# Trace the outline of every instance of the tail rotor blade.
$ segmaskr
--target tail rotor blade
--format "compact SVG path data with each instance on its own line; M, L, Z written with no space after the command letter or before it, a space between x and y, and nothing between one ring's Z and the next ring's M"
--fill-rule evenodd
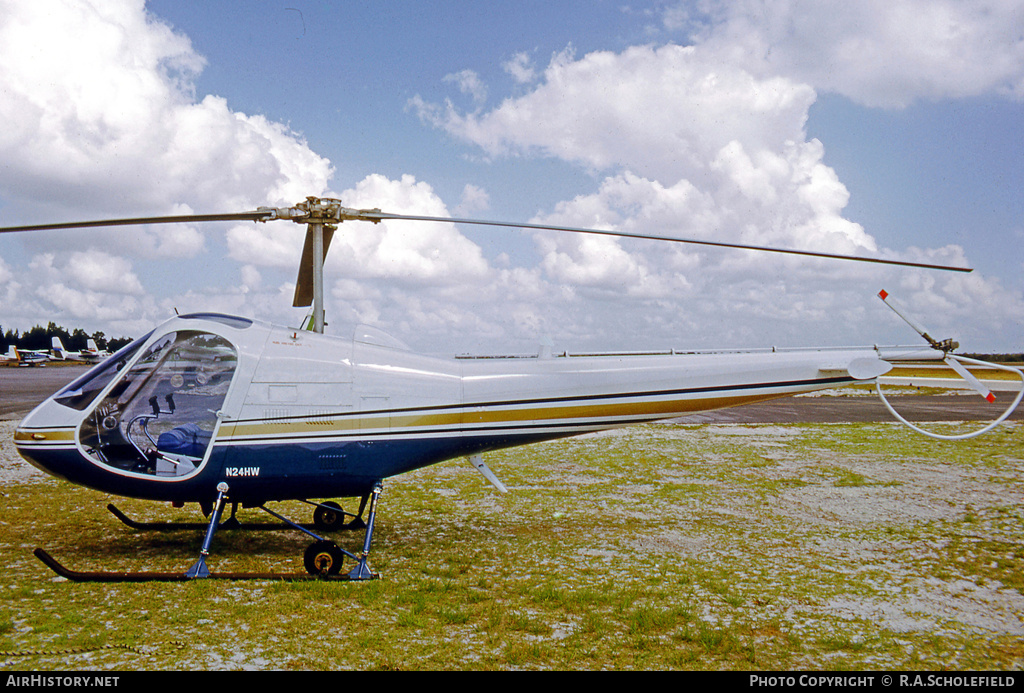
M932 344L933 340L928 334L925 328L910 317L902 306L886 291L882 290L878 294L882 301L919 334Z
M881 290L878 295L885 304L891 309L934 348L942 351L949 352L960 346L949 338L941 341L934 339L923 326L910 317L906 310L891 297L886 290Z
M960 363L959 358L949 353L959 345L949 339L940 342L931 337L927 330L908 315L904 308L891 297L886 290L881 290L878 295L892 310L906 322L933 347L947 352L944 362L986 400L991 403L995 401L995 395Z
M949 355L944 359L945 363L949 366L987 401L993 403L996 399L994 394L986 387L972 374L953 356Z

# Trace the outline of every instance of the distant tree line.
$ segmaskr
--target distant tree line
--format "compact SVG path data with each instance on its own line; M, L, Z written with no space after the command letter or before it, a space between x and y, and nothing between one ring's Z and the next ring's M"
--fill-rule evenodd
M51 322L45 327L37 325L22 333L15 329L9 329L5 332L0 324L0 353L6 352L10 344L17 348L28 350L50 350L52 343L52 337L56 336L60 338L63 345L68 351L80 351L87 348L87 342L90 338L94 340L98 349L113 352L132 341L131 338L107 338L103 332L99 331L89 334L80 328L76 328L70 332L63 327Z
M993 362L1002 363L1017 363L1024 362L1024 353L1012 353L1008 354L962 354L966 357Z

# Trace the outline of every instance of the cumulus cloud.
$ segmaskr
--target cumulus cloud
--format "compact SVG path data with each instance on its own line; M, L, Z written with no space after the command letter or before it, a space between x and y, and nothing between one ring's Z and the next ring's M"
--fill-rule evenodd
M486 190L478 186L471 184L466 184L464 187L461 200L455 211L458 215L463 216L483 211L488 209L490 205L490 197Z
M483 279L488 269L487 263L478 247L461 235L454 224L386 221L378 224L361 223L336 234L329 261L335 269L346 276L386 278L398 282L449 284ZM397 214L408 213L444 217L450 216L445 204L427 183L406 174L396 181L375 173L359 182L356 187L342 193L341 198L354 207L377 206Z
M472 70L467 69L456 73L450 74L445 76L444 81L454 83L458 86L461 92L470 96L477 103L482 103L486 100L487 92L487 88L477 73Z
M758 79L742 69L723 65L689 46L636 46L620 53L594 52L576 60L570 51L556 55L544 72L543 82L523 97L509 98L492 111L461 113L456 108L413 102L425 120L483 148L489 155L544 155L567 159L598 170L618 165L630 167L638 173L667 179L697 173L720 148L735 139L753 148L777 148L804 125L807 109L816 96L811 88L783 78Z
M312 151L302 137L278 121L234 111L225 98L210 95L195 97L194 80L206 64L187 38L148 14L141 0L103 1L42 0L31 3L0 1L0 117L6 125L0 131L0 183L6 222L113 216L180 214L248 210L260 205L290 206L312 195L342 197L349 206L382 206L390 210L449 217L448 207L427 183L406 175L393 180L372 174L349 190L331 194L327 186L333 172L330 161ZM177 311L218 310L298 322L290 306L304 233L302 225L280 222L266 225L234 224L223 229L228 256L239 264L237 283L229 280L221 269L207 271L210 261L202 252L211 230L185 224L18 238L31 255L22 266L0 265L0 294L13 299L5 304L5 320L27 323L46 315L89 324L103 319L123 326L158 321ZM385 222L377 225L347 223L339 229L327 261L329 278L348 277L411 311L402 287L449 289L486 283L488 265L481 252L450 223L420 224ZM161 261L160 274L171 274L178 286L156 288L141 279L129 258ZM474 72L465 70L448 79L477 102L486 98L486 88ZM420 322L456 320L437 298L432 312L423 299L415 311ZM466 185L461 209L484 210L489 197L480 186ZM364 300L361 318L374 317ZM170 269L180 260L181 272Z
M518 52L511 59L503 63L502 67L518 84L525 84L531 82L535 79L536 73L531 56L525 52Z
M700 5L704 12L695 11L691 3L678 3L664 10L664 27L691 37L725 61L741 64L760 75L784 75L820 89L840 93L864 105L900 108L920 99L959 98L997 92L1016 99L1024 98L1024 6L1015 0L868 0L857 2L821 2L817 0L715 0Z
M529 92L507 98L492 109L462 111L453 105L412 101L423 121L479 148L490 157L549 157L571 162L594 173L601 181L597 189L561 203L532 221L559 225L618 229L758 245L965 265L962 248L885 249L862 227L843 216L850 194L834 170L824 163L825 145L806 135L806 120L818 93L802 76L753 59L748 45L726 41L722 32L744 15L721 8L722 24L694 45L647 45L577 56L569 49L555 56ZM537 234L538 268L549 291L561 294L556 307L545 306L545 313L563 311L576 338L626 341L631 334L655 335L665 339L686 335L690 343L763 343L771 334L785 343L806 343L808 330L845 342L859 342L866 310L865 301L894 271L871 266L804 260L746 252L718 252L602 238ZM963 309L970 299L942 277L932 280ZM1017 310L1019 301L1010 300L999 310L1005 317ZM949 326L953 313L947 311L940 318Z
M302 138L281 123L231 110L224 98L209 95L196 100L193 84L206 63L186 37L149 15L142 0L103 1L47 0L29 3L0 1L0 146L0 183L6 223L92 218L239 211L262 205L289 205L325 190L332 171L329 161L313 152ZM26 249L61 247L50 266L60 267L65 275L35 293L34 306L27 298L17 302L41 316L60 310L69 319L104 316L108 311L89 308L115 301L121 311L158 310L154 303L125 303L124 294L139 296L145 289L137 276L126 269L126 258L109 254L107 248L142 258L172 259L195 257L204 249L208 233L188 224L45 236L49 240L23 239ZM18 281L21 297L42 279L14 268L6 287ZM47 264L41 257L31 261L38 268Z
M858 226L841 218L849 195L832 170L824 165L822 143L807 139L803 127L816 94L807 86L781 77L758 78L739 67L722 64L695 46L632 47L620 53L596 52L575 60L568 54L557 55L546 70L544 82L523 97L507 99L493 111L466 113L421 109L421 115L431 123L478 146L493 155L547 155L573 161L597 171L626 171L606 181L600 194L605 215L629 226L643 225L648 231L731 239L754 244L780 243L840 252L875 249L873 240ZM589 223L601 223L601 217L589 214Z
M130 261L125 258L111 255L105 252L93 249L88 251L72 253L68 263L64 270L64 275L84 288L93 291L120 294L143 294L142 285L132 270Z
M4 2L0 14L0 81L0 117L6 125L0 133L0 153L6 164L0 171L0 186L15 202L32 203L51 200L57 187L66 206L97 212L139 210L155 214L184 204L199 210L245 209L254 204L290 202L289 196L322 192L330 174L330 164L281 124L231 111L223 97L207 96L196 102L191 82L205 64L184 37L146 14L142 1L86 2L42 0L30 3Z

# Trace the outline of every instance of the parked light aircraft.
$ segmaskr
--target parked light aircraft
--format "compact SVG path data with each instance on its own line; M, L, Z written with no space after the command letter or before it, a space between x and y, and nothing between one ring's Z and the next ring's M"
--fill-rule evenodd
M384 479L453 458L466 457L500 490L505 490L481 458L489 451L877 379L899 361L944 360L958 371L973 360L952 354L958 344L936 340L910 320L927 343L920 346L776 349L739 351L555 354L546 348L528 357L446 359L416 354L378 329L361 328L347 337L323 335L323 258L338 224L347 221L415 220L481 224L650 239L956 271L970 269L590 229L404 215L345 208L336 200L309 198L296 206L230 214L127 219L4 228L3 232L181 222L293 220L308 227L293 305L313 306L312 331L278 326L245 317L202 312L175 316L104 360L34 409L17 428L14 441L21 455L37 467L71 482L121 496L201 505L208 518L199 559L184 572L81 572L68 569L39 548L35 554L57 573L75 580L177 580L254 577L249 574L211 573L206 563L216 531L240 525L234 514L238 506L259 508L314 539L304 555L305 574L272 576L293 579L366 579L376 577L368 562L378 501ZM267 507L272 501L301 500L315 506L312 526L301 526ZM343 527L365 529L361 552L348 552L320 534ZM314 499L360 497L358 513L347 513L335 502ZM1005 420L1022 399L1024 388L1007 410L980 433ZM153 528L130 520L111 505L112 511L132 527ZM884 294L882 299L907 320L907 315ZM231 518L222 522L222 511L231 503ZM342 574L345 561L355 565Z
M18 349L13 345L9 345L7 353L0 357L4 363L17 365L23 367L29 367L41 365L49 361L54 360L50 353L45 350L32 350Z
M5 354L0 354L0 363L9 364L17 364L18 358L16 347L13 344L8 346L8 350Z
M70 351L65 348L59 336L53 336L51 341L53 357L57 360L93 362L97 362L109 356L109 352L104 350L102 351L97 348L95 340L90 337L87 341L87 348L80 351Z
M87 348L81 353L88 358L93 359L102 359L110 356L110 351L98 349L96 342L93 338L87 338Z

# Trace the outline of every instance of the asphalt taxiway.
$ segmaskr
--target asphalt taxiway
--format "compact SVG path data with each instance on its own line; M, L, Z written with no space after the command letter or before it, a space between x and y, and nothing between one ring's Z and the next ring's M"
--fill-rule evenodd
M72 365L64 363L55 363L29 367L8 366L0 368L0 419L16 418L27 413L39 403L88 370L88 365Z

